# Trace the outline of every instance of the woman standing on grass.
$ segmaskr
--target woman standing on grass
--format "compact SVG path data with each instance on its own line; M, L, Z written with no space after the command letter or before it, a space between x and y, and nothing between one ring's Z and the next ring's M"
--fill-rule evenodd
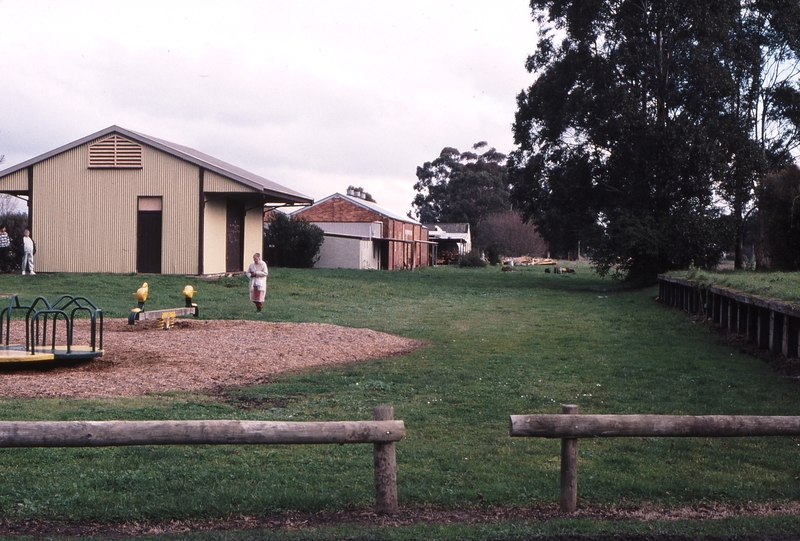
M33 257L36 252L36 244L30 236L30 231L25 228L22 246L23 252L21 265L22 269L22 275L25 275L29 267L30 271L30 275L35 275L34 268L34 262Z
M255 253L253 257L253 263L250 264L246 274L250 279L249 289L251 301L255 304L257 312L261 312L263 303L265 298L268 272L267 264L261 258L260 253Z

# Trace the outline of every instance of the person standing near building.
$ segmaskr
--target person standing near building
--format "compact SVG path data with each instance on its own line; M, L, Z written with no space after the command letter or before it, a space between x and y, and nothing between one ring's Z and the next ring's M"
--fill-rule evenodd
M33 256L36 251L35 243L30 236L30 231L27 229L24 230L23 245L23 251L21 267L22 269L22 275L25 275L28 267L30 268L30 275L35 275L34 268L34 263Z
M9 271L9 264L10 246L11 240L7 232L5 223L0 228L0 271L5 272Z
M266 262L261 259L260 253L255 253L253 257L253 263L250 264L246 274L250 279L249 291L251 301L255 304L257 312L261 312L265 296L267 283L268 269Z

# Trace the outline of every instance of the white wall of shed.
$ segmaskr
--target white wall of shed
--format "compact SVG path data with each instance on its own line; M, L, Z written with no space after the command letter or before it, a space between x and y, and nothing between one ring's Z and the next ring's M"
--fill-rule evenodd
M360 269L368 269L375 270L380 269L380 245L378 242L366 240L361 240L360 244L361 254L360 260L361 264Z
M204 274L217 274L224 273L226 269L226 261L225 257L226 243L226 219L227 205L225 199L213 199L206 201L204 208L204 232L203 269Z
M322 229L326 233L355 236L370 238L381 238L383 229L383 222L310 222Z
M247 209L244 222L245 230L243 252L244 257L243 266L243 270L246 270L251 262L254 253L261 253L263 250L263 206L260 205L256 207Z
M362 241L359 239L335 237L326 236L319 253L319 258L314 268L348 268L359 269L361 262L361 245Z

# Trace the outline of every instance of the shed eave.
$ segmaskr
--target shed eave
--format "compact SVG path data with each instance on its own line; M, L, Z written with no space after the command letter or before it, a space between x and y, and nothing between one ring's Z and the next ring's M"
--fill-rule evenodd
M302 204L312 204L314 199L268 180L198 151L114 125L3 170L0 172L0 178L14 173L94 140L116 133L184 160L195 165L216 173L233 181L253 189L269 198L271 202ZM248 178L230 169L238 169L254 178ZM208 160L197 155L208 156Z

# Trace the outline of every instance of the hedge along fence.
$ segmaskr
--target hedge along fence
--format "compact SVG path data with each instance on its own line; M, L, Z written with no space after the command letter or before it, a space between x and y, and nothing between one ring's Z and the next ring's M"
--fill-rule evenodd
M690 281L659 274L659 302L681 309L692 315L702 315L732 333L744 336L747 341L755 343L759 348L788 358L800 356L800 307L783 302L765 299L714 286L702 288Z
M562 405L562 414L510 415L510 436L515 437L561 438L561 469L560 510L571 513L577 510L577 488L578 438L619 437L737 437L760 436L800 436L800 416L743 416L721 415L696 416L682 415L578 415L578 405Z
M393 408L389 406L378 406L373 409L373 421L307 422L240 421L231 420L185 421L52 421L0 422L0 448L21 447L88 447L145 445L330 444L373 443L374 469L377 513L392 514L398 512L395 443L403 438L406 432L403 420L393 420Z

